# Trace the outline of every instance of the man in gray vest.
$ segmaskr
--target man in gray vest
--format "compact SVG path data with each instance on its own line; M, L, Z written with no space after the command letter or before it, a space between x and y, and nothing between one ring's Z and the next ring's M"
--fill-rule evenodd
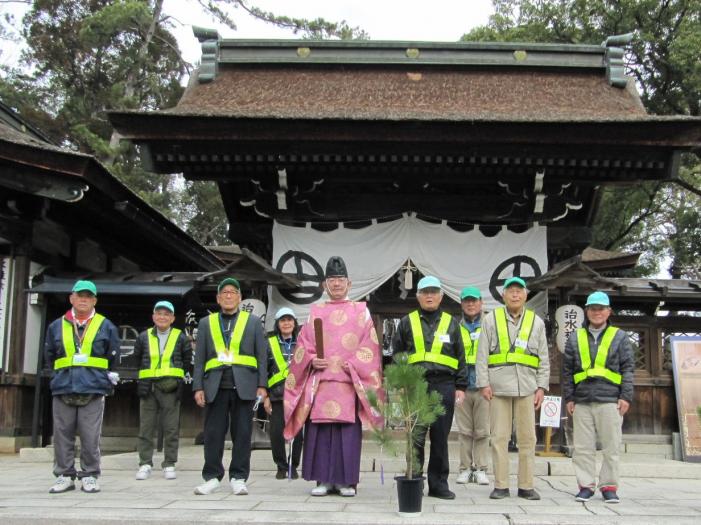
M267 364L268 344L259 318L245 311L239 311L241 296L240 283L230 276L219 283L216 298L221 310L200 320L198 327L194 365L193 387L195 403L206 410L204 428L204 454L205 462L202 472L204 483L195 488L195 494L204 495L209 494L218 488L225 472L222 462L226 432L229 424L233 445L229 473L231 488L235 495L248 495L246 481L250 472L250 456L254 401L262 402L267 396Z
M165 479L176 479L175 464L178 456L180 421L180 400L185 369L191 360L190 344L182 331L172 327L175 317L174 307L171 302L163 300L156 303L152 314L153 326L139 334L134 347L134 357L139 364L139 380L137 384L137 394L140 399L140 427L137 444L139 456L139 468L136 474L136 480L145 480L150 476L153 465L153 444L154 434L157 428L160 410L164 440L164 458L161 465Z
M619 451L622 440L622 421L633 400L634 357L632 347L627 333L611 325L608 320L611 313L609 296L599 291L589 295L585 304L586 319L584 327L571 334L567 340L563 365L563 395L568 413L573 417L574 433L574 451L572 457L579 490L575 501L585 502L591 500L598 485L605 503L619 503L617 489L619 485ZM603 461L596 483L596 441L601 441Z
M75 283L69 298L71 308L61 317L52 322L47 329L44 351L45 364L53 371L50 386L52 392L54 461L54 474L58 477L49 492L55 494L75 489L74 478L80 478L82 492L95 493L101 491L97 480L100 474L100 453L99 444L104 408L104 397L112 392L113 384L117 383L117 374L110 372L120 351L120 342L117 329L113 323L95 311L97 300L97 290L94 282L81 280ZM75 472L75 442L76 432L80 438L80 472Z

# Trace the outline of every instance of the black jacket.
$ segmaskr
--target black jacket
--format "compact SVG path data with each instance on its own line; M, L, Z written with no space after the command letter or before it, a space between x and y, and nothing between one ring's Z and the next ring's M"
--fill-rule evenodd
M55 360L65 357L66 353L63 345L62 334L63 316L53 321L48 327L45 339L44 352L44 364L52 373L50 388L53 396L73 393L107 395L112 393L113 387L107 375L108 370L80 366L63 368L58 370L53 369ZM112 370L118 359L120 348L120 341L117 327L106 318L101 325L95 337L92 347L91 356L108 359L108 369Z
M451 321L447 333L450 338L450 343L444 343L441 350L441 354L458 359L458 366L457 370L441 364L429 362L422 362L419 364L426 369L426 381L434 384L454 380L456 389L464 391L467 387L467 369L465 361L465 354L458 321L451 317ZM402 352L414 354L415 350L409 315L402 318L392 340L392 354ZM434 334L439 324L442 311L440 309L436 312L428 315L419 310L422 329L426 351L430 349L434 338Z
M284 395L285 381L283 380L268 388L268 395L271 401L279 401L283 400ZM268 363L268 379L279 372L279 370L272 353L272 348L269 344ZM291 353L293 356L296 346L296 339L293 339L291 346ZM284 345L280 343L283 354L284 356ZM270 335L279 338L276 332Z
M190 342L183 331L177 339L170 363L170 367L180 368L184 369L186 373L192 371L191 358L192 360L192 350ZM155 327L152 327L140 333L135 342L133 354L138 364L139 370L150 368L151 363L148 339L148 333L155 333ZM152 392L153 386L153 379L137 380L137 395L140 397L145 397ZM179 390L182 390L182 380L179 380Z
M603 378L588 378L575 385L574 380L574 374L582 371L582 367L576 332L572 333L567 340L563 362L563 395L565 402L573 401L577 403L608 402L617 402L620 398L632 404L633 396L633 380L635 365L632 347L627 332L619 329L612 341L607 357L606 368L622 375L621 385L616 385ZM587 329L592 366L593 366L604 331L600 333L597 342Z

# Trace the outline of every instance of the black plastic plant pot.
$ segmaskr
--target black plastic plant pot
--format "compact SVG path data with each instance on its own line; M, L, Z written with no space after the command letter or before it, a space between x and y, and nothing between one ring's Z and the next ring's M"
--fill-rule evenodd
M397 484L398 500L398 515L405 517L413 517L420 516L422 511L422 502L424 483L425 477L416 477L409 479L405 476L396 476L395 479Z

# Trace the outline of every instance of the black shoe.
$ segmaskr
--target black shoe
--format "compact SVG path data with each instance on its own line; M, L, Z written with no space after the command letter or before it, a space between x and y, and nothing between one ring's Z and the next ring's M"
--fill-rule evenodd
M605 503L616 504L614 503L619 503L619 498L615 490L605 490L603 491L602 492L602 496Z
M587 487L581 487L577 495L575 496L575 500L579 502L586 502L590 500L593 496L595 492L591 489Z
M520 489L519 487L517 496L528 500L539 500L541 499L539 494L534 490L536 489Z
M455 493L446 488L441 490L434 490L436 491L429 490L428 496L448 500L452 500L456 498Z
M490 499L503 499L510 496L510 493L508 488L504 489L495 488L490 494Z
M293 468L291 472L291 479L298 479L299 477L299 476L298 472L296 468Z
M278 480L286 479L287 477L287 471L283 469L278 469L275 478Z

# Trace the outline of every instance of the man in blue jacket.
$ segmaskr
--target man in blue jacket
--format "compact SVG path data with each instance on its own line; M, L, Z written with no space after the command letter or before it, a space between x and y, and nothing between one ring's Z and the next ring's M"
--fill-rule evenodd
M585 304L586 318L585 326L570 335L567 341L563 363L563 395L568 413L573 416L574 436L573 462L579 490L575 501L585 502L592 498L597 487L596 476L596 441L601 441L603 460L598 479L598 485L605 503L619 503L617 491L619 483L619 451L622 439L622 421L633 400L634 357L628 334L610 324L608 320L611 313L609 296L599 291L589 295Z
M69 297L71 308L61 317L52 322L47 329L44 351L45 364L53 371L50 386L53 398L52 405L53 413L54 475L58 477L49 492L54 494L74 490L76 476L81 480L81 488L84 492L95 493L100 491L97 479L100 474L100 453L99 446L104 406L104 396L111 393L117 375L110 372L121 347L117 329L113 323L95 311L97 292L94 282L81 280L76 282ZM74 453L76 432L80 437L80 471L76 472Z

